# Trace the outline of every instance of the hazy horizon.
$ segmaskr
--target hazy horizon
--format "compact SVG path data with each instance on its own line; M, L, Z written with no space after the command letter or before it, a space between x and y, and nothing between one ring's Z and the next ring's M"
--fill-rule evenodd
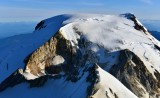
M86 14L84 13L99 14L112 14L117 15L127 13L129 12L135 14L136 17L148 28L152 30L155 30L160 31L160 25L159 27L160 21L160 14L159 10L160 8L159 3L160 5L160 0L122 0L91 0L80 0L82 1L74 0L67 0L69 1L61 0L53 0L55 1L49 0L3 0L5 1L0 0L0 28L0 38L4 38L4 37L16 35L20 34L31 33L34 29L37 23L44 19L52 17L56 15L65 14L77 14L81 13Z
M40 21L40 20L60 14L75 13L91 13L110 14L120 14L128 12L134 13L137 17L139 19L156 20L160 20L160 11L159 13L160 5L159 7L160 1L158 0L112 0L80 0L82 1L75 0L71 0L67 1L63 0L53 0L55 1L49 0L6 0L2 1L2 0L0 2L0 14L1 12L0 18L0 22L4 22L30 21Z
M21 34L32 33L33 32L35 27L37 23L38 22L9 22L3 23L5 22L1 23L0 21L0 39L3 38L7 37Z
M11 21L13 22L0 22L0 29L1 27L0 32L0 39L3 38L12 36L22 34L31 33L33 32L35 27L39 21L23 21L15 22ZM160 32L160 20L141 20L140 18L140 21L147 29L152 31L156 31Z

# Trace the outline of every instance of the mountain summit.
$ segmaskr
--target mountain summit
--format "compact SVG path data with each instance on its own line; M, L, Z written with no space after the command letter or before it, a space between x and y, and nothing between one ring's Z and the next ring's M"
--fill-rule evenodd
M35 26L35 31L31 34L21 35L5 39L3 39L3 43L0 48L6 50L1 51L2 55L0 57L0 98L23 98L24 96L30 98L37 97L44 98L159 98L160 96L160 42L155 39L148 31L137 19L133 14L128 13L117 16L113 15L60 15L42 21ZM12 42L12 46L7 46L4 44L8 44Z

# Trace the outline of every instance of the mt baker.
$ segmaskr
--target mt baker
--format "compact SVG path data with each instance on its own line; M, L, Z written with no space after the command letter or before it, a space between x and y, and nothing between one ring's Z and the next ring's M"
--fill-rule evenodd
M37 24L33 33L14 36L0 40L0 98L160 98L160 42L155 39L148 31L137 19L133 14L128 13L117 16L113 15L60 15L44 20Z

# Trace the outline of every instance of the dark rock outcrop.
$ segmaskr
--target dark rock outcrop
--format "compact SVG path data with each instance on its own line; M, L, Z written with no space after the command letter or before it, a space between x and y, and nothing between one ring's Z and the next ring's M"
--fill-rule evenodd
M22 75L23 71L22 69L19 69L12 74L0 84L0 92L3 91L9 87L13 87L23 82L25 82L25 77Z
M146 67L143 62L139 57L129 50L122 50L120 53L119 59L119 63L118 64L113 66L110 70L110 73L116 77L118 79L129 89L139 97L144 97L145 94L148 93L150 97L157 98L158 98L160 91L159 92L160 84L159 79L160 75L158 71L156 71L156 78L150 73ZM142 87L140 86L141 84L142 86Z
M145 26L140 25L137 20L134 14L128 13L124 14L120 14L123 16L127 18L128 19L132 20L133 21L135 25L134 27L136 30L143 31L146 35L147 33L145 32L147 32L145 28L143 27Z
M29 80L26 82L29 82L31 88L32 87L40 87L44 85L47 81L48 80L48 76L46 75L44 76L42 76L33 80Z
M98 90L99 89L94 88L94 85L100 81L99 77L100 79L99 75L99 72L97 71L98 67L97 63L96 65L95 63L93 66L88 69L89 73L88 77L87 77L86 81L91 83L89 87L88 85L87 92L87 96L91 96L95 94Z
M42 21L40 22L39 22L35 28L35 30L39 30L46 27L45 25L44 27L44 23L46 22Z

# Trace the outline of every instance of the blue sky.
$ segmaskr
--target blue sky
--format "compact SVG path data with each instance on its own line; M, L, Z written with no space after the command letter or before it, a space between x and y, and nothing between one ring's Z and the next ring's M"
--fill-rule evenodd
M147 19L160 20L160 0L0 0L0 22L20 21L39 21L45 18L51 17L55 15L61 14L72 13L91 13L110 14L119 14L123 13L130 12L134 13L139 19Z

